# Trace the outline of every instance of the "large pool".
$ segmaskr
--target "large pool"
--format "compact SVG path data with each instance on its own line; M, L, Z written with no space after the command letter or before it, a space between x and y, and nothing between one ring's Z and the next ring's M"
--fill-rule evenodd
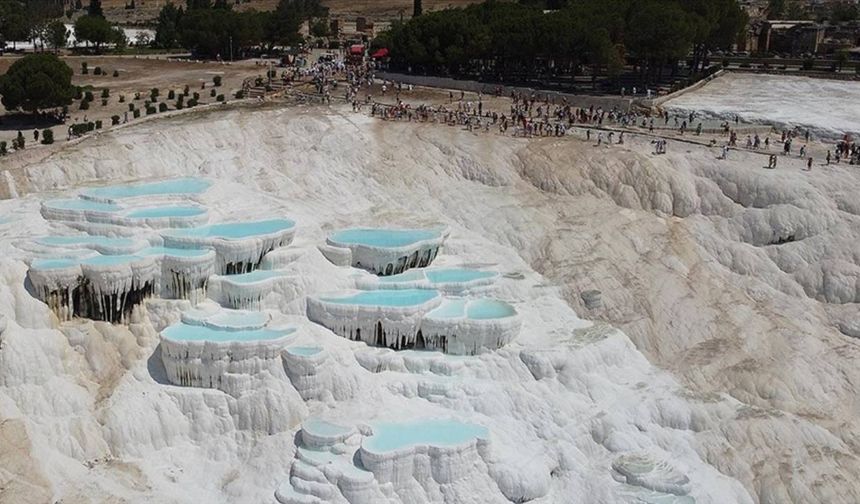
M51 200L44 202L44 206L52 209L73 211L111 213L120 211L122 208L114 204L77 198L75 199L65 199Z
M230 330L203 325L198 325L179 323L168 327L161 332L162 336L167 339L178 342L189 341L234 342L268 341L280 339L292 333L295 329L283 329L279 330L263 328L257 329L250 329Z
M147 183L122 185L85 189L81 194L88 199L113 200L149 196L155 196L185 194L199 194L204 192L211 186L211 182L204 179L188 177Z
M341 297L320 297L321 301L329 303L349 305L374 306L400 307L421 305L439 296L438 292L434 290L424 289L405 289L403 290L386 290L366 291Z
M288 219L273 219L269 220L244 222L223 223L215 224L194 228L166 231L164 236L173 236L181 238L199 238L226 239L230 240L235 239L241 239L285 231L295 227L295 222Z
M362 245L372 247L392 248L406 246L421 241L433 239L439 236L438 232L429 230L411 229L354 228L337 231L330 236L329 241L335 243L343 245Z
M162 207L150 207L133 210L126 214L127 218L137 219L154 218L185 217L197 216L206 213L206 209L196 206L166 206Z
M489 432L485 427L453 420L425 420L408 423L392 423L386 422L372 424L374 434L363 441L362 448L371 452L378 453L389 452L413 446L455 446L463 444L477 438L488 439Z
M31 268L35 270L49 270L70 268L80 264L80 262L76 260L62 258L64 259L36 259L31 264Z

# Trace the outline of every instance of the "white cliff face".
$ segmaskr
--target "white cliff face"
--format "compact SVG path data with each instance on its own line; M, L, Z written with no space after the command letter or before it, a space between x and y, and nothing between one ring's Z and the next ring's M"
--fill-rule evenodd
M337 110L261 108L148 122L72 145L46 161L9 174L20 193L47 191L0 203L0 435L15 442L0 442L0 485L13 502L85 501L256 502L523 502L625 503L648 497L694 499L698 503L858 502L855 394L860 378L852 339L839 331L858 319L851 276L858 238L857 175L845 165L805 174L789 161L775 171L758 171L759 159L741 153L722 164L703 148L670 144L669 154L653 159L646 141L630 137L623 148L597 149L575 139L527 140L471 135L445 127L379 123ZM178 322L189 300L146 299L119 324L75 320L61 324L25 281L32 252L13 245L40 236L71 235L65 225L40 219L41 200L68 197L97 179L119 181L203 175L214 184L197 198L215 222L236 222L287 214L301 224L289 249L258 263L283 269L290 279L261 302L298 330L281 351L238 370L222 388L173 385L165 365L158 330ZM361 272L329 263L320 248L334 229L368 226L426 229L443 223L451 231L432 268L469 264L499 272L491 295L515 307L522 329L502 349L466 356L371 347L308 321L312 299L354 288ZM466 454L434 452L427 442L399 461L367 468L357 454L377 423L408 424L447 418L487 429L489 443ZM302 423L313 416L352 430L325 450L299 435ZM278 123L284 131L278 138L264 138L246 124ZM587 309L580 294L600 290L602 305ZM226 355L201 348L197 361Z

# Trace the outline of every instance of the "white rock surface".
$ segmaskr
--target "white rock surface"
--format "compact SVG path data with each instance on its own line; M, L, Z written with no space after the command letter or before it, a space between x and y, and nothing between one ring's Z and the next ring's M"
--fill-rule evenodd
M171 386L161 363L155 326L169 321L172 305L163 301L130 314L128 326L76 321L59 325L50 310L27 291L25 253L12 244L58 230L39 217L40 193L0 203L0 312L6 325L0 336L0 486L9 502L271 502L293 478L312 492L294 502L501 502L534 498L536 502L623 503L647 489L614 479L612 463L628 453L667 462L688 480L689 496L700 504L854 503L860 501L856 385L860 380L856 341L838 330L857 320L856 245L860 240L858 173L845 164L803 173L799 162L787 161L769 172L758 157L741 153L722 163L707 149L670 143L668 155L652 158L648 141L631 136L622 148L599 149L573 138L526 140L463 133L455 128L378 122L343 110L249 108L148 122L88 139L9 175L19 194L73 189L99 180L124 181L192 175L210 176L216 183L201 199L217 222L281 213L303 223L295 244L308 252L289 264L296 292L276 299L278 310L300 320L307 309L302 298L355 286L349 270L330 264L316 248L332 230L359 225L418 227L446 223L452 231L440 259L497 264L501 273L494 295L516 304L523 327L516 341L496 352L468 357L374 349L311 325L293 345L319 346L328 354L333 370L321 374L318 386L305 403L289 374L266 376L237 397L221 390ZM408 484L402 489L348 476L348 466L318 462L297 468L297 428L311 412L333 421L366 422L454 416L489 428L492 445L468 477L445 485ZM600 290L603 306L587 312L599 325L580 320L581 291ZM278 123L278 137L263 137L251 124ZM322 377L351 376L344 384ZM793 233L794 241L774 244Z

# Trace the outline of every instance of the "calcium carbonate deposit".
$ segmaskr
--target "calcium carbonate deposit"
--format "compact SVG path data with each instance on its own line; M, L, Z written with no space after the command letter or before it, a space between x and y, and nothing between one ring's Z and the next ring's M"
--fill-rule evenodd
M667 155L654 156L650 139L629 134L624 144L599 148L574 136L525 140L431 124L383 123L336 105L330 107L238 107L143 122L65 146L46 159L0 176L22 196L0 202L0 501L25 504L103 502L154 503L592 503L757 504L860 502L857 385L860 381L860 199L857 167L842 164L805 171L801 160L782 158L776 170L763 169L767 158L737 150L725 161L708 147L669 141Z

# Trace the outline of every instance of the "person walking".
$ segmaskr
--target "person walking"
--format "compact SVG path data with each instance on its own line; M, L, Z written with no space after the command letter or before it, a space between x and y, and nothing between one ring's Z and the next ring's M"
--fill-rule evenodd
M812 157L809 157L807 161L807 171L812 171L813 159Z

